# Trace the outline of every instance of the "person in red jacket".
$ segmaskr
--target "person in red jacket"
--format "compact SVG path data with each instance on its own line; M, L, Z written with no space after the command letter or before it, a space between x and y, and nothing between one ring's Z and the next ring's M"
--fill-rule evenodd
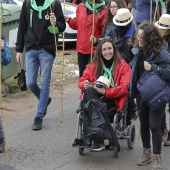
M106 39L104 39L97 47L93 62L88 65L84 71L83 74L78 83L78 87L82 90L84 91L83 102L83 103L87 103L90 99L99 99L103 96L107 105L107 109L114 108L112 107L116 106L118 112L119 111L123 108L129 94L128 89L128 85L130 81L131 71L131 70L130 66L126 63L124 59L121 58L115 46L110 40ZM95 84L96 80L101 76L104 76L110 80L110 87L107 88L103 86L102 88L98 88ZM102 147L101 143L97 142L94 141L91 147L91 150L95 151L99 151L103 148Z
M92 34L93 10L93 6L90 1L91 0L83 0L82 3L79 4L76 11L76 19L71 18L67 16L65 16L65 21L68 23L69 27L75 30L77 30L77 39L76 50L78 53L79 77L80 76L81 77L86 66L89 63L91 51L91 46L90 37ZM102 35L104 27L104 23L106 16L106 10L105 1L101 0L95 0L94 9L95 9L95 13L94 22L95 22L94 27L94 36L100 38ZM93 49L93 55L95 51L95 46Z

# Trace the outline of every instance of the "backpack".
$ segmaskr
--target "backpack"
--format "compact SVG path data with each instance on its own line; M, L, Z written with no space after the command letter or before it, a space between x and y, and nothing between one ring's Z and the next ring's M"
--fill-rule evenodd
M167 105L166 104L170 101L170 89L169 84L156 73L154 72L148 72L148 73L143 75L140 79L137 84L137 88L140 93L141 96L143 101L146 103L147 103L151 110L155 111Z
M84 106L83 111L83 119L84 131L87 136L92 140L103 140L111 138L111 133L110 135L109 129L107 125L107 123L103 115L104 115L107 109L107 104L100 101L93 99L89 100Z

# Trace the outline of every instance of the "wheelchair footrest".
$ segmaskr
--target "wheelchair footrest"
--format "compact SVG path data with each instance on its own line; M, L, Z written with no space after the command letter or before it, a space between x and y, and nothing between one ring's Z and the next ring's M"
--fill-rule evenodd
M79 139L75 138L74 143L73 141L72 147L77 147L82 148L89 147L85 140L81 139Z

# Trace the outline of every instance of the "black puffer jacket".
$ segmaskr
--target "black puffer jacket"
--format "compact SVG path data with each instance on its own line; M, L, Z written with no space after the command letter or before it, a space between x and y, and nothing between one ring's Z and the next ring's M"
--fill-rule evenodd
M32 9L30 2L31 1L25 0L23 4L22 9L20 16L20 20L19 24L18 33L17 37L16 48L15 48L17 52L23 52L24 47L25 45L26 51L33 50L31 49L37 50L41 48L43 48L49 53L54 56L55 56L55 46L54 35L49 32L48 27L51 26L50 20L45 20L45 16L50 14L50 7L45 10L42 11L42 19L38 19L38 11ZM59 32L63 32L65 29L66 25L60 2L57 0L55 0L54 9L53 7L56 18L56 27L58 28ZM30 26L30 11L33 10L32 15L32 29ZM37 0L39 4L38 3L39 6L43 5L44 1L45 0ZM58 34L56 37L58 38Z

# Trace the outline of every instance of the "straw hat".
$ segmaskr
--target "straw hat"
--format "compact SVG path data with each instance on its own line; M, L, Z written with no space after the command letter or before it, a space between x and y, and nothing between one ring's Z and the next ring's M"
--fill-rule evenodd
M113 19L113 23L118 26L125 26L130 23L133 19L133 15L130 13L129 9L125 8L121 8L119 9L118 9L116 14Z
M170 15L168 14L163 14L159 19L159 21L155 22L155 26L161 29L170 29Z
M101 76L96 80L95 84L99 84L107 88L111 87L110 86L110 80L107 78L103 76Z

